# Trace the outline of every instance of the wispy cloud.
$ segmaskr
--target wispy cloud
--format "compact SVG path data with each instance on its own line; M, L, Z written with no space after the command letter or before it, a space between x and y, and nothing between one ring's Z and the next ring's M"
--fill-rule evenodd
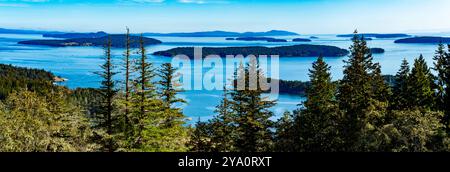
M162 3L166 1L164 0L119 0L119 2L126 3Z
M178 0L178 2L186 4L225 4L229 3L229 1L223 0Z

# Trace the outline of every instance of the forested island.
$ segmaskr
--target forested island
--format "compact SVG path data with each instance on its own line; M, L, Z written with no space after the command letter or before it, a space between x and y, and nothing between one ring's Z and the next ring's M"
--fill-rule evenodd
M20 44L33 45L39 45L56 47L79 46L105 46L105 43L110 39L113 47L117 48L121 48L125 47L125 45L126 35L122 34L119 34L115 35L110 35L98 38L77 38L61 40L33 40L17 42ZM150 38L142 37L144 44L147 45L161 44L162 42L156 39ZM133 47L138 47L141 37L137 36L134 36L130 35L129 37L131 42L130 46Z
M410 44L419 43L435 44L444 43L450 43L450 38L446 37L415 37L411 38L408 38L396 40L395 43L412 43Z
M397 33L393 34L386 34L370 33L364 33L362 34L358 34L359 36L367 38L382 38L380 39L387 38L396 38L407 37L411 37L411 35L405 34L401 34ZM337 35L337 37L347 37L351 38L354 37L354 34L340 34L342 35Z
M382 48L370 48L371 53L374 54L380 54L385 53L385 50Z
M310 42L313 40L302 38L296 38L291 41L295 42ZM314 39L318 39L316 38L311 38Z
M101 31L97 32L87 33L51 33L43 34L43 37L58 38L70 39L77 38L99 38L103 37L108 36L108 33Z
M312 57L322 55L328 57L341 57L347 55L350 51L333 46L319 45L312 45L304 44L302 45L286 46L268 48L270 47L253 46L249 47L220 47L222 48L204 47L203 50L203 57L210 55L218 55L221 57L225 57L228 55L242 55L244 56L253 55L257 56L262 55L278 55L281 57ZM190 58L194 58L194 47L181 47L163 51L159 51L154 53L154 55L169 57L173 57L177 55L185 55Z

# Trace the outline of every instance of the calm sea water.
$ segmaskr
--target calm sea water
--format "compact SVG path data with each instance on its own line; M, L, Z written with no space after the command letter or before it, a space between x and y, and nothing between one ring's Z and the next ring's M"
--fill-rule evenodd
M98 87L100 84L100 78L93 72L100 71L99 65L103 63L102 59L103 53L102 48L90 47L61 47L61 48L38 46L18 45L17 42L22 40L37 39L46 39L39 35L28 35L0 34L0 63L33 68L44 69L50 71L59 76L69 79L65 84L68 88L77 88ZM393 39L375 39L369 42L369 46L373 48L384 48L387 53L374 55L374 60L382 65L382 72L385 74L395 74L399 68L402 59L406 58L410 63L422 53L430 66L433 64L433 55L437 45L427 44L395 44ZM178 47L194 46L207 47L248 46L266 46L270 47L300 44L291 42L285 43L252 42L230 41L226 41L225 38L187 38L165 37L157 37L156 39L163 40L164 44L147 47L149 52L153 52ZM210 119L214 114L214 109L221 99L222 91L213 91L199 90L197 91L189 91L183 92L180 96L188 101L188 105L184 105L184 113L195 122L199 117L202 120ZM308 69L310 69L312 62L318 57L308 57L286 58L280 57L280 78L286 80L295 80L308 81ZM284 111L291 111L297 108L297 104L303 102L304 98L293 95L279 95L277 106L273 108L277 119ZM314 35L319 37L319 39L315 39L309 44L331 45L343 48L348 48L351 44L350 38L338 38L334 35ZM325 60L332 68L332 75L334 80L342 78L342 74L345 57L338 58L334 57L330 58L326 57ZM155 66L159 66L163 63L171 62L171 58L154 56L150 55L151 60ZM119 49L114 49L113 54L115 55L114 59L118 65L121 61L123 50ZM287 37L277 37L284 39L300 38L299 37L307 38L311 35L303 35L305 36ZM117 79L121 78L120 73Z

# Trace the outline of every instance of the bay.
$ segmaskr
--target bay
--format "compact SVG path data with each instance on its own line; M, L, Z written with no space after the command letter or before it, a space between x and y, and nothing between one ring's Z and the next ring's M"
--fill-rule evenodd
M18 41L34 39L48 39L38 35L0 34L0 63L32 68L42 69L50 71L59 76L69 79L64 85L70 88L97 88L100 84L100 78L94 72L101 70L99 66L102 62L103 52L102 48L96 47L52 47L21 45L17 44ZM228 41L223 38L198 38L154 37L164 42L163 44L147 47L149 53L179 47L197 46L204 47L254 46L266 46L270 47L303 44L331 45L346 49L351 46L351 41L347 38L339 38L334 35L314 35L320 38L307 43L290 42L284 43L271 43L260 41L251 42L239 41ZM374 55L374 61L381 64L383 74L389 74L394 75L398 70L402 60L405 58L412 64L414 59L423 54L430 67L433 63L433 56L437 46L432 44L395 44L393 39L376 39L367 42L371 48L382 48L387 51L383 54L378 54ZM183 105L184 112L190 119L190 123L195 123L198 119L205 120L211 119L214 114L214 108L221 101L222 91L218 90L213 91L201 90L195 91L184 91L180 96L188 101L188 104ZM280 57L280 78L284 80L293 80L308 81L308 70L317 57L294 57L286 58ZM294 95L278 95L278 105L272 109L276 115L273 119L277 119L286 111L293 111L305 98ZM326 57L325 60L331 67L332 76L334 80L341 79L343 75L344 60L348 57ZM149 57L156 67L160 66L161 64L171 62L172 58L149 55ZM119 49L113 49L114 60L118 66L121 61L123 50ZM308 38L313 35L302 35L294 37L275 37L277 38L290 40L294 38ZM448 36L441 34L433 34L440 36ZM120 74L116 79L121 80ZM192 82L199 82L197 79ZM199 67L194 65L192 68Z

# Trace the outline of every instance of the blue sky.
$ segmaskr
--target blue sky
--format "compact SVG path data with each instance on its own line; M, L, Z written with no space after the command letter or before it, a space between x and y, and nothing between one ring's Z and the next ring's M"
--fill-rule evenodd
M446 0L94 0L0 0L0 27L7 28L39 29L69 31L94 31L103 30L109 32L123 32L126 25L136 32L182 32L212 30L245 31L263 31L275 29L294 31L303 34L344 33L350 33L356 28L363 32L450 32L450 1Z

